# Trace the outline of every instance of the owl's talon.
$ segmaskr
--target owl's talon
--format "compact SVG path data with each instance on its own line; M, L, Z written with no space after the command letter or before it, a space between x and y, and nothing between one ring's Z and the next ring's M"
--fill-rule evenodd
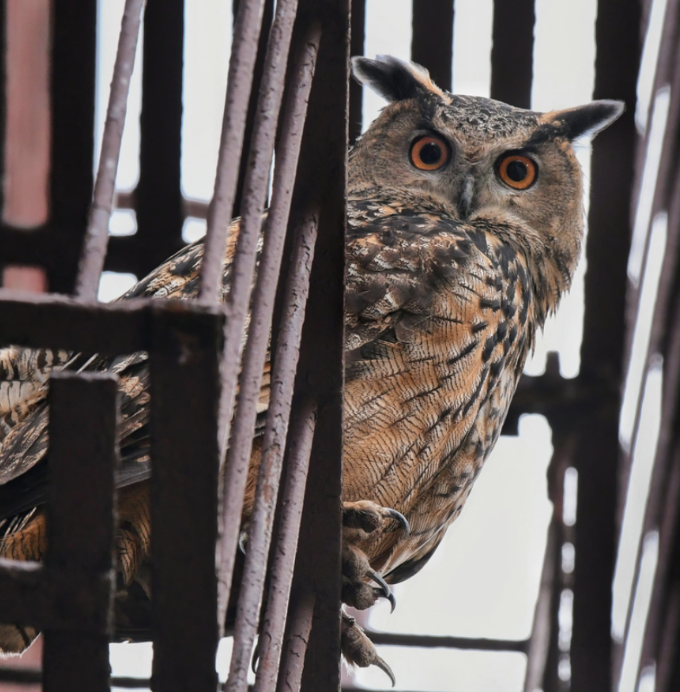
M238 545L240 550L243 555L246 555L247 547L248 535L247 531L243 530L239 533Z
M390 679L392 687L396 687L396 679L393 672L390 667L380 656L376 655L376 657L373 664L384 672Z
M260 643L259 638L255 645L253 652L251 663L251 669L253 674L257 674L258 665L259 663Z
M341 627L341 647L342 653L348 663L363 667L374 665L383 671L390 679L393 688L396 684L396 679L390 667L378 654L374 645L361 628L356 624L356 620L343 611Z
M391 520L397 521L401 527L404 533L404 538L409 536L410 530L410 526L408 521L403 514L394 509L383 507L371 501L359 501L355 502L345 502L343 505L343 525L345 529L359 529L367 533L372 533L381 527L385 530L385 522Z
M396 510L392 509L387 509L387 511L390 516L401 524L404 534L403 538L407 538L410 534L410 525L406 517L402 514Z
M391 612L394 612L396 605L396 599L388 584L386 582L375 570L370 569L366 572L368 577L369 577L380 586L380 595L389 600L391 607Z

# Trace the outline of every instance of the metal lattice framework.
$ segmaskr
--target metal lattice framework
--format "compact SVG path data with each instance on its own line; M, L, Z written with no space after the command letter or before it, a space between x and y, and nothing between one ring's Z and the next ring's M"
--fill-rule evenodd
M49 221L32 231L0 224L0 264L43 266L52 296L0 295L0 343L117 354L148 350L152 377L154 613L153 690L217 689L214 658L230 590L259 380L271 330L274 355L271 403L261 473L241 585L228 691L244 690L256 627L263 623L256 691L338 689L341 459L342 289L347 128L351 141L361 132L361 89L352 84L347 110L348 52L359 55L364 51L365 2L336 0L236 1L234 38L214 199L210 207L182 198L180 182L184 0L127 0L98 175L92 175L97 4L91 0L52 0ZM376 644L524 652L528 658L525 691L612 691L621 673L624 647L611 639L611 586L631 458L619 448L618 419L626 364L640 298L627 284L626 267L630 243L629 201L640 186L649 136L638 142L633 119L641 45L652 2L598 0L595 98L623 98L629 108L619 124L599 137L593 150L581 374L574 380L562 379L554 356L544 376L522 378L504 433L514 434L521 413L543 413L553 429L554 456L549 471L549 494L554 506L532 634L525 642L369 632ZM115 456L116 388L113 376L64 373L54 377L51 393L50 551L44 565L3 562L0 566L0 621L26 620L45 629L43 676L27 670L0 670L0 681L43 682L45 689L108 689ZM640 668L657 663L657 692L680 687L677 509L680 504L678 392L680 378L678 126L680 115L678 0L669 0L654 86L671 85L671 102L653 211L668 211L667 247L648 352L664 357L663 416L643 534L659 530L660 549ZM176 304L157 300L103 305L94 300L102 268L144 275L182 246L181 229L187 215L207 218L208 231L199 302ZM494 2L491 96L516 105L530 106L535 15L534 0ZM451 88L454 2L413 2L413 55L443 88ZM144 50L139 184L133 194L115 195L114 187L129 81L143 13ZM243 221L228 304L217 302L228 221L238 213ZM569 653L559 649L559 597L566 587L574 591L573 636ZM571 465L580 473L576 526L563 522L564 475ZM108 237L108 222L113 207L135 209L139 231L130 237ZM251 292L261 214L268 204L267 239L255 289ZM576 545L574 574L560 569L563 543ZM251 300L253 315L246 348L239 339ZM558 666L569 655L572 683L559 679ZM118 687L145 687L149 682L117 679ZM269 201L270 162L277 155ZM2 3L3 37L8 3Z

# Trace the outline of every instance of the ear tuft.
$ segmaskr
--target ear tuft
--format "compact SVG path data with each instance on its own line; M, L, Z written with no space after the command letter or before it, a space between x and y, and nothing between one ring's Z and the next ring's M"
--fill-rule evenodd
M594 136L617 120L625 110L625 102L613 100L598 100L585 105L569 109L547 113L544 117L562 129L565 135L571 140L584 136Z
M419 65L402 61L392 56L377 56L376 61L363 57L357 56L352 58L352 73L359 83L369 86L375 91L390 102L414 98L420 93L430 92L440 96L444 93L432 81L427 70Z

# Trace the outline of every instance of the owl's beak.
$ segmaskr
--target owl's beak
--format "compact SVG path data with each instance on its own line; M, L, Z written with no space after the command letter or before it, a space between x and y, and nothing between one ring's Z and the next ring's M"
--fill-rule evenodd
M467 176L464 181L459 199L457 205L460 218L463 220L467 218L473 200L474 192L474 180L472 176Z

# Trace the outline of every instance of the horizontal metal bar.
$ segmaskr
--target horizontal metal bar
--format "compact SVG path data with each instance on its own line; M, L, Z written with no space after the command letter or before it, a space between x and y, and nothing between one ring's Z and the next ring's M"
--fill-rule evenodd
M103 599L107 598L109 586L109 575L88 576L75 571L47 569L39 563L21 562L0 558L0 622L25 622L42 629L49 628L73 631L107 633L107 613L101 611L99 607Z
M173 314L193 314L199 318L204 315L221 313L221 308L201 306L195 301L174 301L155 299L136 299L107 304L85 305L65 296L26 293L0 289L0 344L5 345L11 344L37 348L46 348L93 353L124 354L149 349L149 310L163 310Z
M511 652L527 653L530 645L530 640L510 640L479 638L469 638L448 636L417 635L380 632L365 629L366 634L375 644L382 645L428 648L448 648L464 650L475 650L500 652L504 651Z
M202 219L206 219L208 213L209 203L194 199L182 197L182 213L185 218L190 217ZM136 190L131 192L117 191L114 200L115 209L125 210L129 209L133 210L137 207Z
M34 294L5 290L0 290L0 341L2 345L14 344L28 347L73 350L82 350L86 352L128 353L146 349L147 344L146 331L146 307L148 301L135 300L105 305L86 306L73 299L61 296Z
M340 692L366 692L366 688L346 687L342 687ZM371 687L371 692L414 692L410 690L397 690L393 689L387 690L377 690ZM424 692L420 690L416 692Z
M0 682L11 683L22 685L41 684L43 681L43 671L36 669L6 668L0 668ZM111 677L109 683L111 688L136 689L150 689L151 685L151 680L146 678L122 677Z

